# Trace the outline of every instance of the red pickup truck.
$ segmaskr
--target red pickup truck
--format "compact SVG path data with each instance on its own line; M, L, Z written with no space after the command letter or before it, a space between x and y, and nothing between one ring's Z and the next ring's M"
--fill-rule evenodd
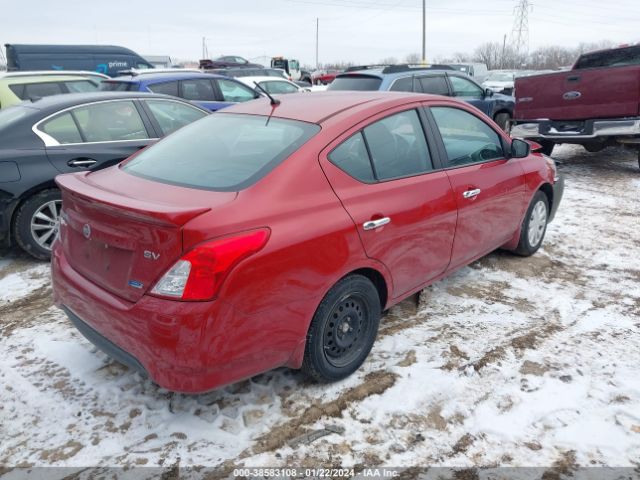
M516 79L515 86L516 105L511 133L513 137L532 139L543 146L543 152L550 155L555 145L563 143L583 145L588 151L595 152L609 146L621 145L638 150L640 163L640 44L631 46L587 53L579 57L571 70Z

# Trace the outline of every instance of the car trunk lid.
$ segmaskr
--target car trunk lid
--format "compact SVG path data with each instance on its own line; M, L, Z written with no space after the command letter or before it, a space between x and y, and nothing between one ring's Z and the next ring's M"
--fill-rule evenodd
M237 192L210 192L163 184L130 175L116 167L92 173L61 175L56 180L62 191L63 211L60 232L61 245L69 263L75 270L89 280L115 295L130 301L137 301L151 288L160 277L183 254L182 226L194 218L235 199Z

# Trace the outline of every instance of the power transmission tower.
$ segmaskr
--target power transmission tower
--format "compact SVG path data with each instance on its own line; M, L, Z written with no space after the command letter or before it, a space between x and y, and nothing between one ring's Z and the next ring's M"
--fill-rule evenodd
M511 45L514 51L515 63L514 67L519 67L518 63L524 61L528 55L529 51L529 15L532 5L530 0L517 0L517 3L514 9L514 21L511 36Z

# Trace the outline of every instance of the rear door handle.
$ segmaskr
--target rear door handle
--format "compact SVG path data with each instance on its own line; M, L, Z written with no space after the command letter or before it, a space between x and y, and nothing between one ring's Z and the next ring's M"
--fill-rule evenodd
M571 77L567 77L567 81L572 82L576 82L580 80L580 76L569 76Z
M77 158L70 160L67 162L68 166L73 167L88 167L98 162L94 159L88 158Z
M481 190L479 189L475 189L473 190L469 190L464 192L463 195L464 198L467 199L473 198L477 196L481 193Z
M365 230L373 230L383 226L389 224L391 220L389 217L385 217L380 219L368 221L363 224L364 231Z

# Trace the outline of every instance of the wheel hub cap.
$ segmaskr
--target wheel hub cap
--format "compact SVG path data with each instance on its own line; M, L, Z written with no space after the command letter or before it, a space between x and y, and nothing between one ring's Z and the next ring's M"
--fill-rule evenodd
M528 230L528 240L531 247L536 247L541 241L544 234L547 222L547 207L543 201L538 201L535 205L531 213Z
M59 225L59 220L62 204L62 200L52 200L40 206L34 213L31 219L30 226L31 235L36 242L45 250L51 250L52 243L58 235Z

